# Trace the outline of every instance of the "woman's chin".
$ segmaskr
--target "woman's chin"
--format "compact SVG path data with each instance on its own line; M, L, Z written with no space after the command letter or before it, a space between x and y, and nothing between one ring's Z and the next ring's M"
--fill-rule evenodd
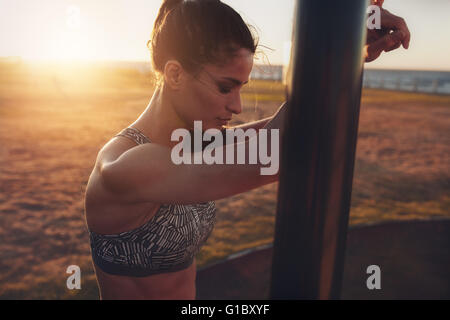
M203 131L205 131L209 129L215 129L222 130L226 129L227 125L225 125L219 122L218 124L217 120L215 123L210 123L202 128Z

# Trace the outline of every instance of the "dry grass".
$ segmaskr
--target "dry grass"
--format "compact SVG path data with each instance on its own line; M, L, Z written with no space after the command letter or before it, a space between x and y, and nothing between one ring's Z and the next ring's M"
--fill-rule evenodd
M41 299L97 299L98 294L90 258L90 251L83 213L83 197L87 181L98 151L113 135L136 119L146 106L153 91L151 77L131 70L112 70L105 68L86 69L81 67L53 70L46 68L0 66L0 298ZM371 90L363 92L350 224L368 224L391 220L434 219L450 216L449 176L450 116L450 97ZM218 201L218 223L207 244L198 255L198 266L214 262L232 253L272 241L277 187L276 183L240 195ZM281 83L254 81L243 92L244 112L234 120L237 124L269 116L281 105L284 89ZM82 290L73 293L65 288L66 268L73 263L82 268Z

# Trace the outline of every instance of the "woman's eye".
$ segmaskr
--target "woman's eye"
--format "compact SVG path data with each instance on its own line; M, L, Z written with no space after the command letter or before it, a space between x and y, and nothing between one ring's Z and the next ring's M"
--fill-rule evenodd
M231 88L219 86L219 90L222 94L226 94L231 92Z

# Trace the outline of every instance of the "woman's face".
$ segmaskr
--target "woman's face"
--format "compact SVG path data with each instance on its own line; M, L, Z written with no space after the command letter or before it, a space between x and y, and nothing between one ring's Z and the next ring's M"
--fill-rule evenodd
M195 78L188 74L179 93L176 105L177 113L188 126L192 128L194 121L202 120L202 129L205 130L212 128L222 129L231 119L233 115L241 113L242 109L240 94L240 90L244 84L248 82L250 73L253 66L253 54L247 49L240 49L225 65L221 66L206 64Z

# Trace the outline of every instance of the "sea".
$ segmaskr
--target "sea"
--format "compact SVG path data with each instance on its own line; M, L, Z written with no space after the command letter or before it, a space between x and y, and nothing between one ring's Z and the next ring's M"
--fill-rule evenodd
M394 70L372 69L364 69L363 87L368 88L376 88L392 90L439 94L450 95L450 72L446 71L429 71L407 70Z

